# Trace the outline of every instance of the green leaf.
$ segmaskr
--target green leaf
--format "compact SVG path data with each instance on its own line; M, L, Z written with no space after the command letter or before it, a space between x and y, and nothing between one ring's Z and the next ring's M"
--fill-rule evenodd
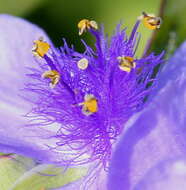
M52 188L57 188L77 180L86 175L87 171L87 169L85 168L69 168L65 170L63 168L57 167L53 165L48 165L42 164L44 165L39 165L27 172L19 179L15 182L10 190L21 190L30 189L31 186L31 190L39 190L43 188L45 189Z
M16 155L10 154L1 154L0 159L0 188L1 190L5 190L9 189L12 184L20 177L29 169L33 167L34 165L33 161L30 159L24 158Z

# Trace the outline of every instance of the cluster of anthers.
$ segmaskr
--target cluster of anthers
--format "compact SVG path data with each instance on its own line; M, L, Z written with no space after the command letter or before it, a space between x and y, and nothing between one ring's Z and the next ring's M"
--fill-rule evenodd
M83 41L85 48L85 53L77 53L73 48L69 48L66 43L59 50L52 47L42 38L35 41L32 51L34 55L44 60L46 64L41 66L41 70L36 73L29 75L38 80L38 84L29 85L30 90L40 94L39 99L33 111L37 115L44 117L49 123L54 122L60 123L61 127L56 136L59 140L56 146L68 146L74 150L79 151L79 155L83 155L89 152L91 158L88 160L102 160L107 161L111 153L111 146L113 141L121 132L124 124L132 114L139 110L144 103L144 99L150 91L147 87L152 80L152 75L154 67L161 62L162 55L156 56L152 54L144 58L138 59L134 57L138 42L138 37L137 29L141 20L147 28L153 30L160 28L161 18L144 13L138 19L129 38L125 35L125 30L121 30L119 25L116 30L116 34L111 39L109 43L104 36L103 28L99 31L98 24L93 20L83 19L78 23L79 35L81 35L88 30L96 39L96 52ZM78 162L79 156L75 156L72 161ZM34 89L34 85L37 86L37 90ZM49 87L45 84L49 82Z

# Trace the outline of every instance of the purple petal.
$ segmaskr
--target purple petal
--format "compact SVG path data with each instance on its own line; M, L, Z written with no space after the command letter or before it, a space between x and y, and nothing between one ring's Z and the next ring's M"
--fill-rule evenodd
M165 67L158 79L159 85L152 102L140 113L131 118L128 123L127 128L117 145L111 163L108 184L108 189L113 190L118 189L131 190L144 176L149 169L161 161L166 159L173 158L176 156L185 156L186 152L186 135L185 131L186 121L186 52L186 44L185 42Z
M28 67L36 68L37 64L31 52L32 47L33 45L33 41L37 39L42 36L47 40L49 39L44 32L39 28L37 26L30 23L20 18L18 18L8 15L0 15L0 22L1 25L0 30L0 63L1 67L0 74L0 82L1 86L0 91L0 101L7 104L9 106L18 108L22 109L26 107L27 108L29 107L28 103L18 96L20 93L20 89L22 89L28 77L25 76L26 73L28 73ZM3 110L5 109L3 106Z
M172 190L181 190L185 189L186 185L186 159L182 158L177 158L175 159L165 160L162 162L161 162L156 166L148 171L144 178L139 183L134 189L135 190L165 190L163 189Z
M49 40L45 33L41 29L34 25L22 19L7 15L0 15L0 58L0 63L1 67L0 72L0 85L1 83L0 92L0 151L5 153L11 152L33 157L44 160L44 158L48 157L48 153L44 151L44 147L43 142L37 141L30 137L41 130L39 128L33 132L28 130L27 128L23 127L26 123L26 119L22 116L27 113L31 108L31 106L28 102L21 98L21 92L28 77L25 76L27 69L26 67L35 67L36 63L32 54L31 51L33 45L33 41L37 39L42 36L49 41Z

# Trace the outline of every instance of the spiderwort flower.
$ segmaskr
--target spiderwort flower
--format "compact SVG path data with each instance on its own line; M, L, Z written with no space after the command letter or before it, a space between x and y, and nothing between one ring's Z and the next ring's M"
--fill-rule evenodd
M132 115L141 110L145 105L144 101L150 93L154 84L152 74L155 67L162 62L162 55L155 56L153 53L148 56L139 59L134 56L139 42L139 36L137 32L138 27L141 21L137 21L129 37L126 36L125 29L121 30L121 25L117 26L115 33L111 38L109 42L106 36L105 38L103 27L100 29L95 21L90 21L86 19L82 20L78 25L80 35L87 30L96 38L95 50L82 41L85 46L85 51L82 53L75 51L73 47L69 47L64 39L64 46L59 49L55 48L43 32L35 26L28 23L20 19L9 16L1 16L1 43L3 51L1 53L2 64L6 63L1 72L1 115L0 147L1 151L17 153L32 157L47 163L69 164L74 165L97 161L106 166L110 158L112 150L112 145L118 136L122 132L124 124ZM159 22L146 19L149 15L145 15L146 23L159 26ZM31 53L32 44L34 44L32 51L36 57L34 59ZM20 37L20 31L24 33Z
M135 58L136 43L138 39L136 32L140 22L138 19L129 39L126 37L125 30L121 30L118 24L116 31L109 45L107 40L104 36L103 27L100 31L95 21L90 21L86 19L79 22L78 26L80 35L87 30L96 38L96 50L94 50L84 43L85 47L85 53L76 52L73 47L70 48L64 39L64 45L59 50L49 45L50 44L42 39L34 40L33 54L42 59L42 63L38 58L39 69L34 69L30 68L31 72L26 74L31 79L26 85L25 90L29 93L35 93L37 97L33 101L28 100L34 104L30 115L35 119L39 119L39 122L33 123L36 127L44 122L44 125L50 127L52 122L59 124L59 130L53 138L57 140L56 145L52 151L59 151L63 152L63 162L71 162L71 164L81 164L93 161L98 160L106 164L110 157L111 153L112 141L114 141L121 132L124 124L131 116L142 108L144 104L144 100L150 92L151 88L147 89L147 85L152 81L152 73L155 66L160 63L162 55L156 56L152 54L144 58L139 59ZM68 153L73 150L75 153Z

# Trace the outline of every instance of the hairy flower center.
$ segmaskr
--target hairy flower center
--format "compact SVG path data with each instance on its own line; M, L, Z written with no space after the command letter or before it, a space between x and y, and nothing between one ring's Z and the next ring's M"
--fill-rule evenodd
M57 138L56 149L62 150L62 159L68 163L70 162L83 164L93 160L100 160L106 166L112 152L112 144L119 134L121 134L125 122L135 113L141 110L144 105L144 100L149 94L153 85L148 88L146 87L152 82L153 70L161 61L162 55L156 56L152 54L146 57L136 58L135 53L138 45L139 37L137 30L142 20L138 19L132 31L130 37L126 36L125 30L121 30L120 25L117 26L116 32L110 40L105 36L103 29L99 30L96 22L91 20L83 19L78 23L79 35L88 30L95 38L95 49L90 47L83 41L85 48L84 53L75 51L74 47L69 47L65 40L63 46L59 48L51 46L41 38L38 40L34 41L33 54L43 59L39 64L39 69L31 69L32 72L29 76L33 79L26 88L30 91L38 94L38 100L36 97L35 106L32 111L40 121L45 121L40 125L50 125L55 121L60 127L55 136ZM147 15L143 15L150 26L156 25L158 27L158 20ZM71 149L79 155L71 154ZM46 83L49 82L50 89ZM67 156L70 153L70 158Z

